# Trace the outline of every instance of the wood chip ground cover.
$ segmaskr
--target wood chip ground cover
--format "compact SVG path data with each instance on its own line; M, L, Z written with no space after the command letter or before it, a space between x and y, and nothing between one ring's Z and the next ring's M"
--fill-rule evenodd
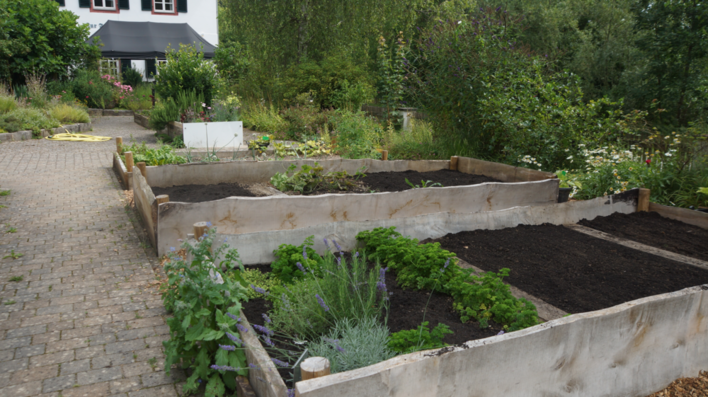
M683 255L703 260L708 262L708 230L672 219L664 218L656 212L638 212L630 214L615 213L609 216L596 218L590 221L582 220L579 224L605 232L612 235Z
M569 313L578 313L602 309L632 300L708 283L708 271L645 253L573 231L561 226L548 225L522 226L499 230L482 230L449 234L433 241L440 242L443 248L453 252L466 261L486 271L498 271L505 267L511 269L510 275L506 282Z
M680 378L673 382L665 389L652 394L647 397L708 397L708 372L704 371L701 371L698 377L690 378Z
M421 185L421 181L430 181L441 184L445 187L452 186L462 186L479 184L489 182L501 182L493 178L482 175L468 174L456 171L446 170L437 170L439 171L425 172L411 171L371 173L358 180L355 187L347 191L318 191L313 194L338 193L368 193L372 191L381 192L394 192L412 189L412 187L406 183L406 179L415 185ZM191 185L175 186L166 188L152 187L153 193L157 195L167 194L172 202L200 202L216 200L234 196L249 197L264 196L260 193L257 193L246 184L230 183L222 183L210 185Z

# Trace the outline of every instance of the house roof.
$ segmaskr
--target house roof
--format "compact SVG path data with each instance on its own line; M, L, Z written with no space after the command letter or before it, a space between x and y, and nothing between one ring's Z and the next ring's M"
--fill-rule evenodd
M87 42L93 44L95 36L102 45L101 50L103 56L109 58L119 58L138 59L165 58L165 50L169 46L173 49L178 49L180 44L191 44L204 53L204 58L213 58L216 48L199 35L189 24L185 23L130 22L109 20L90 37Z

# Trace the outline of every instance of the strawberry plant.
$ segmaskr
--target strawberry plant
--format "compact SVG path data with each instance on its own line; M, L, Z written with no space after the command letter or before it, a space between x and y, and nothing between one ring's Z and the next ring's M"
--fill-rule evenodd
M170 340L163 342L166 356L165 369L168 374L175 363L192 372L183 388L188 394L197 390L201 381L206 382L205 396L223 396L226 388L236 390L235 376L230 370L240 375L247 375L246 357L236 329L242 326L238 323L242 300L246 300L244 282L238 275L243 266L235 249L224 252L228 247L223 245L212 253L212 237L216 232L215 227L194 246L186 243L182 246L187 250L187 257L193 258L190 263L180 256L172 255L164 266L167 277L167 285L163 292L163 301L167 310L174 315L167 320L170 330ZM229 277L222 277L220 270L225 267L232 273ZM216 259L220 257L226 258L216 266Z

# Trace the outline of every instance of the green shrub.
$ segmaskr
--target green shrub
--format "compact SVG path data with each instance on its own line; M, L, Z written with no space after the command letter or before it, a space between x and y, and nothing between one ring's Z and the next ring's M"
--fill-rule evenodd
M331 373L343 372L375 364L393 358L396 354L388 348L389 332L387 328L379 322L377 318L368 318L355 322L345 318L336 322L332 330L327 334L318 338L316 342L308 343L307 348L311 356L324 357L329 360Z
M152 110L151 110L149 118L149 126L152 130L159 131L165 128L168 124L170 122L179 120L181 114L180 109L173 99L169 98L169 99L158 102Z
M0 127L7 132L11 132L23 130L31 130L36 133L38 133L43 129L49 129L58 127L61 125L58 120L53 119L43 110L31 108L18 108L10 112L0 115Z
M13 97L8 95L4 95L0 94L0 114L4 114L12 111L16 109L17 107L17 103Z
M285 139L303 142L308 140L315 139L322 133L331 129L331 116L332 112L328 110L323 110L311 103L309 103L308 94L304 94L298 98L302 98L295 106L291 106L281 111L282 118L285 122L287 126L285 130Z
M404 237L395 231L395 227L389 228L377 228L370 231L361 232L356 236L357 240L365 244L366 250L372 259L379 260L396 271L398 284L403 288L440 291L453 297L453 307L460 315L462 322L466 322L471 319L478 321L481 328L486 328L490 319L513 331L535 325L538 321L536 308L530 301L513 297L509 286L503 283L502 279L508 275L510 269L501 269L499 273L487 272L479 276L472 275L473 269L461 269L456 263L454 253L441 249L439 243L418 244L418 240Z
M51 117L57 120L63 124L84 123L90 123L90 117L86 111L64 103L57 105L50 110Z
M283 282L272 273L264 273L256 269L246 269L248 270L236 272L236 274L232 273L227 273L227 277L232 277L236 275L242 279L248 285L252 285L256 287L261 288L267 291L272 291L283 285ZM262 294L258 293L254 288L248 288L244 291L249 299L262 298Z
M90 108L97 108L104 109L113 104L116 95L115 88L112 84L102 77L98 71L82 70L77 71L74 77L70 82L73 95L80 101L84 103Z
M124 70L123 69L121 78L124 85L130 85L134 89L135 89L142 85L143 81L143 77L141 73L133 68L128 68Z
M245 127L256 131L274 134L281 138L285 139L285 131L288 125L281 116L277 108L272 103L267 105L263 102L257 101L244 101L241 116Z
M270 317L276 329L284 334L301 338L316 338L328 329L332 328L338 320L348 319L356 324L371 318L379 318L388 306L388 293L386 289L384 275L385 270L376 265L373 269L369 269L365 256L356 254L349 262L340 256L336 257L328 251L318 267L298 269L304 277L290 285L286 285L271 292L269 296L273 304L273 309Z
M193 46L180 44L179 50L168 49L166 53L167 63L158 65L158 73L155 77L157 94L163 99L172 99L177 101L180 94L185 91L193 91L202 98L205 103L211 107L218 81L214 65L203 58L203 53L198 51Z
M379 144L384 134L382 126L373 118L360 111L358 112L336 111L333 118L335 127L332 134L336 139L336 151L344 158L356 159L365 158L379 158L380 154L375 149Z
M236 250L225 251L228 247L223 245L212 253L212 239L216 232L215 227L194 247L186 242L183 246L193 260L187 262L179 256L173 255L165 262L164 269L167 276L167 286L162 295L164 306L173 315L166 320L170 330L170 339L163 342L165 354L165 371L169 375L174 364L191 371L182 390L188 394L195 391L200 387L199 380L206 382L206 396L221 396L225 394L225 387L236 390L235 375L228 370L234 370L240 375L247 375L247 364L242 342L238 337L237 329L242 301L247 299L242 285L235 274L237 263L243 269ZM233 277L222 277L219 270L225 267L232 270ZM219 263L217 259L223 255L225 259Z
M273 275L285 283L292 283L294 280L303 279L306 275L299 270L297 264L299 263L306 268L314 271L320 275L319 269L324 259L311 247L314 243L314 236L307 237L301 246L296 246L289 244L281 244L273 253L277 259L271 265Z
M122 109L123 108L135 111L144 110L148 110L152 108L151 87L148 85L141 84L131 92L123 97L125 98L120 100L119 105Z
M445 335L454 333L447 325L440 323L430 332L427 320L416 329L412 330L404 330L391 334L388 348L400 354L405 354L417 351L434 349L447 346L443 341Z

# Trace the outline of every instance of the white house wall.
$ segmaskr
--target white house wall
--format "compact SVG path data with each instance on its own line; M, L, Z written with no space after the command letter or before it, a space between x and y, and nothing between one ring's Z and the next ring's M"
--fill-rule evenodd
M155 14L149 11L142 11L141 0L130 0L130 10L121 9L118 13L110 12L101 12L93 11L89 8L79 8L79 0L65 0L66 5L59 8L63 10L69 10L79 16L78 23L82 24L87 23L90 27L90 34L94 33L109 20L135 22L183 23L187 23L208 42L214 45L218 45L218 13L217 0L188 0L187 12L174 15L165 15ZM142 61L142 67L138 66L137 70L145 70L145 65ZM179 47L176 42L174 48Z

